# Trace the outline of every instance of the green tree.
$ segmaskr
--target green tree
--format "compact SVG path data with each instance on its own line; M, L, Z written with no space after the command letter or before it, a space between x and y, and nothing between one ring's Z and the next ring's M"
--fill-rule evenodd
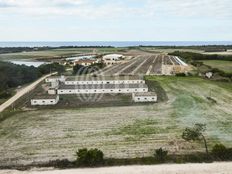
M192 128L186 128L183 133L182 136L183 139L187 141L199 141L203 140L204 142L205 147L207 156L208 158L208 148L206 139L204 135L203 136L203 131L204 133L206 129L206 125L204 124L200 124L199 123L195 124Z
M156 159L162 162L166 159L168 152L169 151L164 150L161 148L155 150L155 154L154 155Z
M227 148L222 144L217 144L213 147L212 152L213 156L222 160L227 159L227 154L228 156L227 152Z
M85 166L96 166L102 164L103 164L104 160L104 155L102 151L97 149L92 149L88 150L87 148L82 148L84 149L79 149L76 153L77 157L77 161L78 165Z

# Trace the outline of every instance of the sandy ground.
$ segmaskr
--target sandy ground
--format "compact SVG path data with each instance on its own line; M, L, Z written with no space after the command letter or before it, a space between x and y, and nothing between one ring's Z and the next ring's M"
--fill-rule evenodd
M147 166L132 166L110 167L101 168L89 169L90 168L82 169L60 170L44 169L34 169L30 171L26 171L6 170L0 170L0 174L231 174L232 172L232 162L223 162L221 163L197 164L171 164Z

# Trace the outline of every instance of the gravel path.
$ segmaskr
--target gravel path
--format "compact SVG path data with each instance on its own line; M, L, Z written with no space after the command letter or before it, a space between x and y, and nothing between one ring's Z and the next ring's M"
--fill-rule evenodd
M26 171L4 170L0 170L0 174L231 174L232 172L232 162L223 162L221 163L197 164L166 164L162 165L142 166L127 166L115 167L95 168L77 169L65 170L39 169L41 170L35 169L30 171Z

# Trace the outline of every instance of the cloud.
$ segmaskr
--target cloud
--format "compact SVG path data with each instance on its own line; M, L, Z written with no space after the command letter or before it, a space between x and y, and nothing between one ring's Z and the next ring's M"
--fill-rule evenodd
M0 15L16 14L17 15L60 15L65 16L70 15L78 17L89 18L116 18L114 17L122 18L131 17L136 18L149 17L153 18L158 17L174 16L179 17L198 17L227 18L231 18L232 14L232 5L231 0L187 0L183 1L179 0L145 0L141 1L137 0L119 0L117 1L109 0L45 0L0 0Z

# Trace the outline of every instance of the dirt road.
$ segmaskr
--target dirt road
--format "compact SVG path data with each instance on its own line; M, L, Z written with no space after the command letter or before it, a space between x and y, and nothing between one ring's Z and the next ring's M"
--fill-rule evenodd
M29 171L4 170L0 170L0 174L231 174L232 172L232 162L223 162L221 163L197 164L167 164L163 165L143 166L133 166L111 167L100 168L92 169L94 168L82 169L61 170L43 169L39 169L41 170L36 169Z
M0 112L4 111L7 108L11 105L17 100L21 97L35 88L40 82L44 80L48 77L57 73L51 73L53 74L49 74L42 77L36 81L29 85L24 88L16 93L16 94L4 103L1 105L0 106Z

